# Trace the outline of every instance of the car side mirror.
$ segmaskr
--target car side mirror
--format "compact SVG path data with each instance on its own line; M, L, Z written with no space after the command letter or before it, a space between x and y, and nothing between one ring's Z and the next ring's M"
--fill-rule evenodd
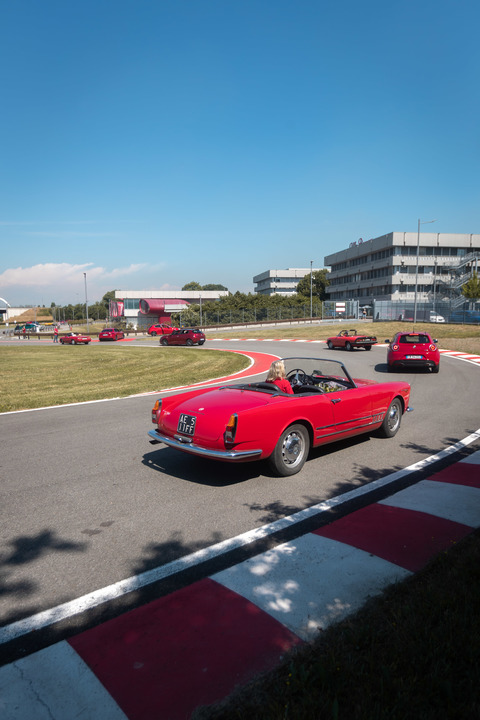
M389 339L385 339L385 341L383 341L387 344L390 344L390 340Z

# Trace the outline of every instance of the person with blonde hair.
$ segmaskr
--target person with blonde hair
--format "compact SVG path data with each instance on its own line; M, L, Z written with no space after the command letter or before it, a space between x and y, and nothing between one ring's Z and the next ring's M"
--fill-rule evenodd
M293 394L292 388L289 382L286 377L285 367L283 361L280 360L272 362L269 370L267 375L266 382L274 384L279 387L279 389L286 393Z

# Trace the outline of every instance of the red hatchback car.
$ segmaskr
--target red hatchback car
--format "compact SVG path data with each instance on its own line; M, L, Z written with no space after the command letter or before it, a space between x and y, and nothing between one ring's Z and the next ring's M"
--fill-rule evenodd
M100 332L98 337L99 341L104 341L111 340L115 341L119 340L124 339L124 332L115 328L106 328Z
M203 345L205 341L205 334L197 328L183 328L174 331L169 335L165 335L160 338L160 345L183 345L192 346L196 344Z
M158 323L149 327L148 331L147 331L150 336L154 337L158 335L163 335L170 334L174 331L178 330L178 328L169 325L165 323Z
M431 338L429 334L424 332L418 333L398 332L395 336L392 341L386 340L389 345L387 353L388 372L393 372L399 368L408 368L408 367L429 369L434 373L439 373L440 355L436 340Z

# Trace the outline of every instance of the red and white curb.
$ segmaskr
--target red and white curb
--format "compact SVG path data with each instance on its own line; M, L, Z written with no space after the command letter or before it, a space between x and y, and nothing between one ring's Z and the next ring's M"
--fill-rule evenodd
M287 650L312 638L317 632L360 608L368 598L381 592L386 586L418 571L432 558L480 526L480 451L404 490L277 547L71 638L0 668L0 715L3 720L65 720L74 719L186 720L197 706L220 700L258 673L273 668Z

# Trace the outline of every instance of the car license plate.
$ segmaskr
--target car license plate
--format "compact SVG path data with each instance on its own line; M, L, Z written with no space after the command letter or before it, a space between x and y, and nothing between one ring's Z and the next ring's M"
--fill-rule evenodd
M406 359L421 359L424 357L421 355L406 355Z
M180 433L190 436L194 435L196 421L196 417L194 416L181 413L178 421L177 430Z

